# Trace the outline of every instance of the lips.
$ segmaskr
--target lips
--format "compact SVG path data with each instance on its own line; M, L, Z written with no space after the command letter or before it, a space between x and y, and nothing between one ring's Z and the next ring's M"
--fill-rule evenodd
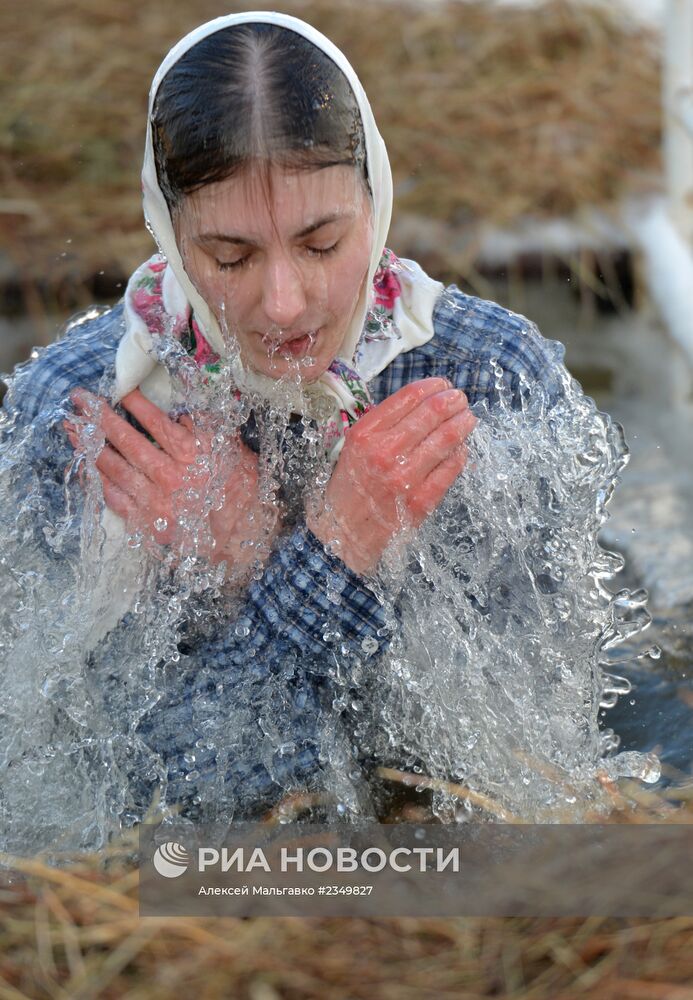
M294 357L300 357L307 352L316 335L302 334L284 341L280 346L279 350L283 353L288 353Z
M270 347L271 351L278 351L283 354L288 354L294 357L299 357L303 355L317 339L321 328L308 331L298 331L287 336L281 341L277 342L268 342L268 338L264 334L262 337L263 342Z
M283 346L287 344L307 337L311 334L316 337L317 331L313 330L311 331L299 331L295 333L290 334L286 337L280 342L279 346Z

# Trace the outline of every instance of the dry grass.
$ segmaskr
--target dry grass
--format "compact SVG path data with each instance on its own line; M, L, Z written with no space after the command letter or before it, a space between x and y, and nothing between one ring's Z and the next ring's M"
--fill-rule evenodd
M132 860L138 844L132 830L103 853L80 857L64 868L48 867L37 859L0 857L0 862L14 869L13 883L4 885L0 876L0 999L7 1000L30 998L153 1000L192 995L204 1000L239 998L250 1000L432 1000L501 997L565 1000L582 997L597 1000L693 1000L693 917L650 920L601 918L390 918L381 920L356 918L139 918L137 898L139 873ZM611 788L615 822L665 822L674 817L667 796L643 792L630 781ZM693 822L693 811L688 804L675 819Z
M398 211L445 221L473 232L480 219L506 225L528 213L541 216L576 215L585 204L611 205L624 194L656 185L659 168L659 71L654 41L645 29L627 29L605 7L574 7L566 0L551 0L540 10L508 9L498 12L479 2L407 7L405 3L366 4L340 0L278 1L267 6L295 13L314 23L346 51L362 78L389 148L395 174ZM26 281L74 282L102 271L124 277L153 249L140 215L139 180L148 87L152 74L170 45L191 27L223 11L213 0L174 5L157 0L143 4L130 0L108 5L91 0L33 0L29 17L21 5L7 4L0 18L0 179L0 239L14 271ZM443 247L438 267L460 272L459 254L450 262ZM246 7L239 2L224 3L223 12Z
M455 920L403 918L386 920L261 918L246 921L235 919L136 919L135 874L124 871L113 876L113 899L102 899L102 886L83 871L68 884L57 884L51 872L36 871L28 885L7 905L0 973L0 994L5 998L63 997L75 1000L100 997L126 1000L169 1000L171 996L242 1000L435 1000L497 997L550 998L589 997L604 1000L691 1000L693 965L690 946L693 919L658 921L514 919Z

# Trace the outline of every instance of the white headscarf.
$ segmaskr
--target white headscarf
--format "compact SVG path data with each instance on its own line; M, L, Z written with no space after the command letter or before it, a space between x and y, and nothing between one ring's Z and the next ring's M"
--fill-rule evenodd
M224 357L228 352L214 312L196 289L185 270L176 241L169 209L158 182L154 154L151 118L157 91L165 75L178 60L198 42L217 31L235 25L254 22L274 24L298 33L322 50L343 72L355 96L364 129L368 174L372 193L374 230L368 274L338 356L351 365L362 334L365 319L372 302L374 277L385 245L392 212L392 177L385 144L376 126L370 104L356 73L344 55L329 39L300 19L281 13L259 11L223 16L201 25L183 38L172 48L158 69L150 89L145 155L142 174L143 204L146 221L168 263L163 289L164 303L172 313L180 311L181 304L188 303L205 338L217 354ZM396 356L428 341L433 335L432 314L435 301L443 288L442 284L429 278L415 262L402 260L399 276L403 294L397 299L393 318L401 338L362 344L358 357L358 371L366 381L382 370ZM139 385L145 394L164 409L171 403L169 375L156 363L150 330L134 316L129 316L127 329L117 351L115 395L118 399ZM239 388L254 390L270 397L276 382L267 376L245 369L237 358L233 374ZM303 387L307 394L324 393L335 397L334 381L324 375Z

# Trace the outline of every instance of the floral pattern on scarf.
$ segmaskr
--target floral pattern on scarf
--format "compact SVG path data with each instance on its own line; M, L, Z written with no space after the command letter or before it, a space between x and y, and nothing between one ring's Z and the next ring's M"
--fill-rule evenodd
M402 268L398 259L393 252L385 248L374 276L373 284L374 302L367 314L364 326L363 338L366 342L389 339L393 337L399 339L400 335L393 318L393 312L396 300L401 296L401 284L396 272Z

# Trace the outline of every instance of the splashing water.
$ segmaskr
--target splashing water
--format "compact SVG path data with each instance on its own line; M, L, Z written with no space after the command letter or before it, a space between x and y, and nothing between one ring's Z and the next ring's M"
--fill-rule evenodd
M578 821L588 807L606 808L595 773L658 779L653 755L614 755L619 740L609 729L600 734L597 713L629 688L612 669L614 647L649 624L643 593L611 593L604 583L623 566L621 558L600 548L596 539L614 483L627 458L620 428L599 412L557 362L565 393L549 410L540 392L513 410L496 370L497 405L478 403L467 468L418 532L403 531L368 582L381 601L392 644L379 657L370 638L355 653L326 622L324 668L337 692L319 720L325 734L324 770L347 816L364 808L353 760L387 765L476 790L499 803L499 813L535 819L559 814ZM233 353L211 383L172 336L157 339L158 358L174 380L176 412L192 412L213 443L197 477L180 492L177 546L164 547L145 534L110 531L95 463L104 440L96 425L84 417L83 447L74 455L60 427L68 408L56 405L27 427L3 414L0 479L3 549L0 561L2 678L0 697L0 849L24 853L45 849L97 849L118 829L143 818L133 788L142 777L166 787L163 762L134 730L161 695L161 664L173 684L196 640L230 627L241 640L248 631L240 614L245 587L261 577L273 544L269 533L253 533L242 568L209 562L209 513L223 506L225 485L239 460L238 435L259 454L259 498L284 506L283 532L301 519L306 503L319 503L331 474L320 431L320 402L306 399L302 420L292 410L305 358L295 360L270 403L251 393L237 400L231 374ZM204 746L184 748L190 765L199 751L213 749L219 759L233 758L239 739L257 739L258 760L293 752L277 717L264 714L251 689L253 650L240 676L231 714L222 719L207 711ZM433 809L441 819L464 819L472 809L443 788L434 794ZM200 791L197 804L223 800L227 816L240 813L235 791L214 786ZM275 706L280 705L291 662L272 680ZM33 375L29 362L8 379L12 386ZM97 391L108 397L113 373L107 371Z
M389 755L392 764L480 789L516 816L540 820L581 798L581 806L569 810L572 822L589 806L598 807L600 797L594 782L595 771L656 781L660 773L653 755L630 754L601 761L603 754L617 749L618 739L612 731L598 732L598 708L614 705L617 696L631 690L627 681L608 672L607 650L650 624L643 593L611 595L602 582L623 567L622 557L602 550L596 539L615 476L625 463L626 453L620 430L567 378L565 395L548 411L540 394L513 411L502 389L498 370L499 403L490 410L485 401L474 408L480 420L471 439L467 469L403 554L397 553L381 570L383 596L401 586L402 622L373 692L377 707L363 727L377 757ZM436 807L447 819L455 814L455 800L441 792Z

